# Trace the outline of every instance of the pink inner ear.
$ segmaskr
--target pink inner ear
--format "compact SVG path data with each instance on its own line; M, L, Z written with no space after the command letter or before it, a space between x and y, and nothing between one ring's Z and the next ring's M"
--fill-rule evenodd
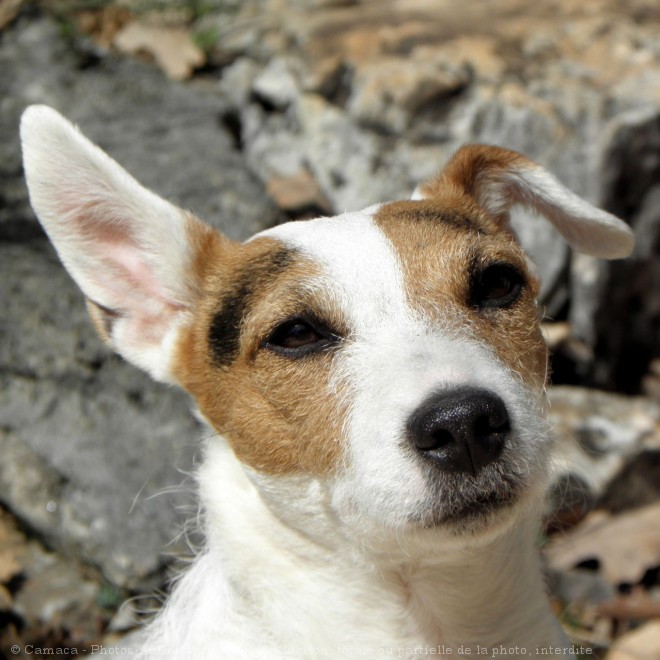
M93 301L123 316L131 316L137 321L167 315L183 308L172 299L163 282L159 279L155 264L158 257L134 235L135 230L130 221L116 214L104 213L103 202L95 204L87 204L81 209L76 209L73 240L78 244L72 254L75 268L79 269L78 283ZM81 240L82 245L75 240L75 232ZM131 211L124 209L126 215Z
M164 304L170 304L166 297L162 286L158 281L147 261L145 254L137 248L118 239L113 241L109 240L102 242L103 253L102 260L108 263L113 272L113 276L120 278L121 283L120 288L124 289L128 287L133 290L133 294L160 301Z
M109 337L119 352L134 360L145 350L151 350L159 347L170 329L177 315L185 307L176 302L159 277L155 264L160 255L154 254L133 236L128 222L123 221L105 222L88 218L75 222L82 242L77 245L74 258L78 281L88 297L95 303L118 314L109 333Z

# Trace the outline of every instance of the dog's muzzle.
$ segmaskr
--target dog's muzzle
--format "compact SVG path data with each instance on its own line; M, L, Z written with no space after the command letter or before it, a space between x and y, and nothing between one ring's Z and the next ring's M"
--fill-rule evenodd
M431 460L442 470L448 472L463 472L476 476L484 467L498 458L501 454L511 430L510 418L506 406L500 397L485 389L463 388L432 395L412 413L407 423L408 437L415 448L426 458Z

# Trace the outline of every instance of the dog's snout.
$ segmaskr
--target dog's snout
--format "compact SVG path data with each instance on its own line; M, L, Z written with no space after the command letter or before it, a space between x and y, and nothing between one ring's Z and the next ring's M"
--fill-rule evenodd
M506 406L500 397L487 390L470 388L435 394L424 402L409 418L407 426L409 437L416 448L432 459L444 470L450 472L465 472L475 475L485 466L495 460L501 453L510 430L510 421Z

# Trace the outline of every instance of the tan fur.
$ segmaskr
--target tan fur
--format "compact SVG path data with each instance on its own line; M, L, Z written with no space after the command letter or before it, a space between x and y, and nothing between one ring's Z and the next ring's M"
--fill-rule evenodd
M432 198L441 197L451 194L458 196L467 196L478 201L480 193L483 188L484 179L491 181L496 181L506 173L519 168L536 167L533 163L520 154L503 148L485 145L466 145L457 151L452 158L438 175L420 186L420 191L424 197ZM499 222L501 218L494 218Z
M528 270L523 252L507 233L500 231L497 222L477 207L473 200L452 187L436 189L436 197L431 200L385 204L374 219L389 238L398 254L404 274L407 294L412 308L420 310L436 325L453 325L464 332L468 327L475 338L493 347L500 359L537 391L544 386L547 368L547 353L540 329L540 319L536 304L538 281ZM470 273L475 264L484 265L496 262L507 262L526 274L527 284L518 302L509 309L475 309L469 303Z
M276 354L261 345L267 332L301 308L301 301L291 295L293 285L300 291L300 284L315 274L315 265L300 257L273 281L269 277L252 283L251 310L241 330L239 355L228 365L215 365L210 352L208 340L209 327L221 301L235 285L236 275L246 263L254 262L281 248L279 242L269 239L258 239L246 244L236 244L214 233L214 238L200 242L196 266L203 293L193 324L182 332L174 370L179 381L196 399L201 411L216 430L226 437L240 460L258 470L270 474L298 473L327 474L335 469L341 458L340 431L345 414L338 396L328 393L333 353L329 352L294 360ZM330 321L340 323L330 304L322 305L317 296L304 304L314 307Z

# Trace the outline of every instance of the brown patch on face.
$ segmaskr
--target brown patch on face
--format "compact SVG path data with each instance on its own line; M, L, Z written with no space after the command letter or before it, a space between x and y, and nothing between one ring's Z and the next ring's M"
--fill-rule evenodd
M522 251L509 235L499 230L497 222L482 211L469 197L451 188L437 191L437 197L431 200L392 203L382 206L374 220L390 240L400 260L410 306L424 314L431 323L462 332L469 331L475 339L492 346L501 360L537 391L544 386L546 376L547 352L540 330L540 320L536 301L538 282L529 271ZM481 273L494 264L506 264L524 276L524 285L518 298L511 306L483 308L474 304L474 287Z
M197 266L203 282L203 293L193 323L181 333L174 370L177 378L195 398L202 412L216 430L227 439L240 460L258 470L270 474L304 473L327 476L339 465L342 455L341 436L346 412L340 402L342 397L330 392L335 352L332 348L302 357L284 356L264 344L277 326L293 318L311 316L320 319L338 332L342 332L342 319L331 299L323 300L319 293L306 290L305 285L317 275L315 265L276 240L263 237L242 245L220 238L206 244Z

